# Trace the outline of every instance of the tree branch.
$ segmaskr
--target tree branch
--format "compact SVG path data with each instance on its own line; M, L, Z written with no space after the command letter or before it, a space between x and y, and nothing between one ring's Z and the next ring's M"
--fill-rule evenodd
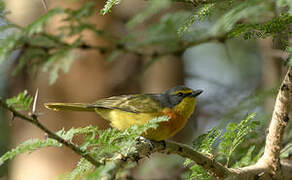
M84 151L83 151L78 147L74 145L74 144L70 142L65 140L45 127L45 126L38 121L37 115L33 114L32 113L31 117L24 115L17 111L12 107L8 106L3 99L0 98L0 106L12 112L14 117L18 117L31 123L36 126L42 130L46 133L47 133L48 137L56 140L60 143L64 145L72 150L90 162L97 167L101 165L101 164L88 154Z
M284 160L280 160L280 153L283 136L284 130L288 123L289 119L288 115L291 108L292 100L292 70L290 66L280 87L276 100L273 113L270 124L268 130L268 134L266 140L265 150L263 155L258 162L254 165L249 166L244 168L234 169L236 176L237 180L242 179L251 179L255 178L262 179L287 179L292 176L292 166L291 161Z
M232 174L232 171L225 167L221 164L217 162L213 159L202 154L194 150L194 149L187 145L175 142L170 141L166 141L165 144L161 142L153 142L152 140L152 142L154 146L153 150L150 152L159 152L167 154L177 154L183 157L188 158L194 161L194 162L202 167L210 173L215 177L221 179L222 179Z
M277 96L272 117L268 131L268 134L266 140L266 144L264 154L260 160L259 163L261 163L265 164L269 167L270 171L270 173L274 174L279 170L280 166L280 159L279 157L284 130L288 123L289 119L289 112L291 108L292 100L292 71L290 66L282 83L279 91Z
M108 161L108 163L111 163L111 167L110 171L111 177L108 179L114 179L119 168L129 161L137 161L142 158L147 157L152 154L156 152L167 154L177 154L183 157L188 158L194 161L194 162L202 167L215 177L219 179L223 179L233 174L234 174L233 169L229 169L221 164L217 162L213 159L198 152L189 146L187 145L171 141L159 141L161 142L153 141L146 141L141 143L136 143L138 144L134 147L138 150L133 152L126 157L124 157L120 154L115 156Z

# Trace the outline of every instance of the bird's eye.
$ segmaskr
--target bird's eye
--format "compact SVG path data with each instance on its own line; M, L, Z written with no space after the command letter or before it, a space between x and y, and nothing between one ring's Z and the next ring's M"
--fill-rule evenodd
M176 96L180 96L181 97L185 95L181 92L180 92L176 94L178 95Z

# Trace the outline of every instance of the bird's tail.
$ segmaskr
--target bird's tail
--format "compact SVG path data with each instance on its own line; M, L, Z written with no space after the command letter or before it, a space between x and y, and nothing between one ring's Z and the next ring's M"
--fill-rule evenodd
M95 108L93 106L89 106L92 104L80 103L46 103L44 104L46 108L56 111L95 111Z

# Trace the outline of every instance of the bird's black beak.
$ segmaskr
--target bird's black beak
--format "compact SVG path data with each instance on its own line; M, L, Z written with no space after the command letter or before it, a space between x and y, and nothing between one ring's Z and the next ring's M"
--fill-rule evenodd
M202 90L197 90L193 91L193 93L191 95L191 97L196 97L202 93L204 91Z

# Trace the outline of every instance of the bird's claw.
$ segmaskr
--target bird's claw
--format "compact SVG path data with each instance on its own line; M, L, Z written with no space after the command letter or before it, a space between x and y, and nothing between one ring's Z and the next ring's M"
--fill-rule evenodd
M152 142L150 142L152 141L142 136L138 136L137 141L140 143L148 144L150 148L150 150L153 150L154 148L154 146Z

